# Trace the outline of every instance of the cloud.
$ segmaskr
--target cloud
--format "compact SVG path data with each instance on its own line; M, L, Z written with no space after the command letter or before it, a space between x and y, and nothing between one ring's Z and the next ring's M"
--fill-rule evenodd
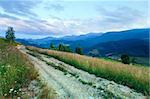
M0 13L0 17L3 18L7 18L17 20L18 18L13 16L7 15L9 14L4 14Z
M116 9L112 11L104 10L106 11L102 13L103 15L106 19L107 20L109 20L111 22L117 22L115 23L120 22L124 22L122 23L127 22L127 23L130 22L136 21L136 19L143 17L144 17L142 13L143 12L141 12L138 10L133 9L128 7L119 7L117 8Z
M59 22L52 23L45 20L37 20L39 21L35 20L37 21L33 20L26 20L18 19L14 20L13 18L0 17L0 26L1 28L5 28L10 26L14 27L15 31L22 34L40 35L61 35L63 34L65 30L63 30L63 23Z
M63 19L56 17L55 17L50 20L44 20L40 19L34 20L27 20L17 19L15 20L9 16L10 17L4 17L6 18L0 16L0 26L12 26L17 30L15 31L23 34L42 35L60 36L67 35L74 35L85 34L91 32L99 32L116 31L135 28L141 28L147 25L144 23L146 22L145 15L141 15L141 12L137 10L129 8L123 7L121 8L117 8L111 11L108 10L103 12L103 14L100 14L100 16L88 19Z
M148 19L147 13L144 12L146 11L141 12L140 10L128 7L124 7L126 6L122 7L117 7L114 9L109 10L105 8L100 8L98 11L102 17L102 19L103 20L99 21L99 24L103 26L105 28L106 26L106 29L111 30L124 29L139 28L147 27L147 17ZM108 28L109 27L111 28Z
M0 6L5 12L18 15L25 16L36 16L31 10L34 4L35 7L36 4L35 0L34 2L31 0L23 0L25 1L17 0L12 0L14 1L10 0L1 0L0 2Z
M67 6L64 6L65 4L64 5L58 2L51 2L38 0L34 2L30 0L22 0L24 1L18 0L13 0L15 1L7 0L4 0L0 1L0 11L3 10L3 12L0 12L0 27L4 27L13 26L16 32L21 34L42 35L60 36L69 35L74 35L85 34L91 32L99 32L116 31L128 29L138 28L142 28L147 26L146 21L147 23L147 17L148 17L146 13L139 10L139 9L132 7L121 6L121 7L117 6L112 9L110 9L111 7L107 8L107 6L102 7L98 9L96 9L99 13L94 16L85 18L77 18L75 19L71 17L67 16L68 14L69 16L69 12L66 12L65 11L67 10ZM88 14L90 15L95 14L95 7L93 13ZM70 14L75 16L77 14L72 14L74 12L70 12ZM58 14L58 12L60 12L63 11L66 13L63 13L64 12ZM78 14L78 11L77 13L80 17L80 10ZM85 13L89 13L88 11L85 11ZM59 14L63 17L58 17L59 15ZM51 13L51 11L53 12L54 11L56 13ZM70 7L69 11L72 11ZM37 16L35 12L39 14ZM33 9L34 6L34 11ZM20 16L22 17L17 17ZM25 17L27 18L22 18Z

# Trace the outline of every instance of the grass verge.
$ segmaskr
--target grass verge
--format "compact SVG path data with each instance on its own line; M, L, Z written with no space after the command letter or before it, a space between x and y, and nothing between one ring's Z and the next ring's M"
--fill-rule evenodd
M21 94L19 90L23 87L26 87L29 83L32 80L37 78L38 74L34 69L33 65L29 62L26 56L27 55L22 54L19 50L14 47L17 43L10 44L7 40L3 39L0 39L0 96L3 97L3 96L7 97L20 96Z

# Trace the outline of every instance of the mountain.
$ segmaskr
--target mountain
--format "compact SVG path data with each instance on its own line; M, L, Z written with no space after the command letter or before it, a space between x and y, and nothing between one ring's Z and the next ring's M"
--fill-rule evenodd
M139 56L137 55L143 56L147 56L144 49L148 48L149 38L149 30L148 28L146 29L135 29L122 31L116 32L97 33L91 33L83 35L75 36L68 36L57 38L53 37L49 37L41 39L16 39L16 41L20 42L26 45L30 45L39 47L44 48L49 48L49 46L51 42L54 43L55 46L59 46L57 45L61 43L67 44L71 45L70 46L73 50L78 46L82 47L84 49L84 53L86 53L87 54L89 50L96 49L100 50L101 53L104 54L108 52L112 52L114 51L116 53L128 53L132 55ZM146 46L145 44L146 42ZM139 44L141 45L138 45ZM138 51L140 52L137 52Z
M104 33L90 33L86 34L77 36L74 35L70 36L66 36L59 39L63 40L72 41L83 40L88 39L92 39L98 36L100 36Z
M95 49L97 49L100 53L100 54L104 56L105 55L109 53L114 53L116 55L126 54L130 56L136 56L145 57L149 57L149 42L147 40L135 39L128 39L124 40L112 41L96 44L98 45L94 45L93 47L86 49L85 53L86 52L87 53L92 50Z
M102 34L104 35L96 36L95 38L82 40L77 41L72 45L76 45L74 46L78 45L82 46L84 48L92 47L92 46L103 42L116 41L120 40L133 39L147 39L148 41L149 37L149 29L132 29L134 30L129 30L117 32L109 32Z

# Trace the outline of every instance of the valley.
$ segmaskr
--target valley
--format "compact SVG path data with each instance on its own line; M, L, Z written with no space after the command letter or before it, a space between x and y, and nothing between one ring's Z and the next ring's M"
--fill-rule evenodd
M59 46L59 44L61 44L68 45L70 48L72 52L74 52L76 47L81 47L83 50L83 54L90 56L92 56L90 53L92 50L94 54L96 54L93 56L100 57L107 58L107 54L111 53L115 58L115 56L119 57L123 54L126 54L132 57L135 57L136 63L143 65L149 66L150 65L148 60L146 58L150 57L149 56L148 51L149 53L149 29L145 28L147 29L137 29L121 31L101 33L91 33L83 35L73 36L66 36L57 38L53 37L48 37L40 39L16 39L16 41L21 43L25 45L35 46L37 47L50 49L50 45L52 42L54 46ZM138 58L136 60L136 57L140 57ZM94 50L96 50L96 52L93 51ZM142 61L144 62L140 62L138 61ZM143 60L144 59L146 60L143 61ZM140 60L141 58L142 60Z

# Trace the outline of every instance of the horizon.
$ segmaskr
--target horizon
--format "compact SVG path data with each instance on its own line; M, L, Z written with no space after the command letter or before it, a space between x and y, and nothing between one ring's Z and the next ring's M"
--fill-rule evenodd
M133 29L126 30L114 31L103 32L95 33L97 32L93 33L92 32L90 33L82 34L76 35L72 35L74 34L70 35L58 36L45 36L41 37L37 38L39 37L33 38L33 36L31 36L31 38L30 37L26 38L21 37L21 38L16 37L15 39L40 39L49 38L61 38L65 37L78 36L82 36L90 34L102 34L114 32L115 33L116 32L117 33L125 31L135 30L146 29L150 29L150 28L137 28ZM0 35L0 37L5 38L5 32L4 35Z
M91 1L90 0L86 1L82 0L74 1L65 0L61 1L46 0L42 1L43 0L33 1L28 1L24 0L22 1L14 0L17 2L13 2L9 0L2 0L0 3L0 36L4 36L8 26L12 26L16 32L15 31L16 37L17 38L22 38L37 39L47 37L60 37L76 35L84 35L90 33L104 33L114 31L121 31L135 29L148 28L148 1L146 0L137 0L131 1L127 0L119 1L113 0L101 1L97 0Z

